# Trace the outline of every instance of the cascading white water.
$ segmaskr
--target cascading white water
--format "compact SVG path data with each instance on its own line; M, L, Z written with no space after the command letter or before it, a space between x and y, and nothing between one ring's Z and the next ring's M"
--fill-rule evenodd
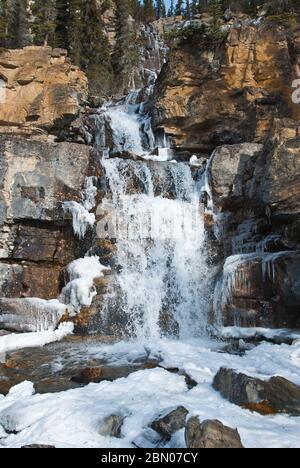
M111 307L120 307L126 316L128 325L127 334L140 338L158 338L163 331L172 334L176 333L183 337L190 337L204 333L207 325L209 306L210 277L205 248L205 237L204 222L199 201L199 190L191 175L190 167L185 164L164 163L160 183L161 188L165 184L173 187L172 195L174 199L155 195L159 165L151 166L151 162L136 162L117 159L103 160L112 200L105 199L104 206L111 201L114 215L110 220L113 226L112 234L117 240L117 251L116 260L121 270L116 279L118 285L107 298L107 314ZM133 179L137 181L138 188L132 188Z

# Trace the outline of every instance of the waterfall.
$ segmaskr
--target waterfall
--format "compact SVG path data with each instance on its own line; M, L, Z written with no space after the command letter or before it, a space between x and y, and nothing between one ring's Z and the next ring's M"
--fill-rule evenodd
M182 163L159 163L122 160L116 158L103 161L109 188L108 196L103 202L104 207L110 206L112 228L109 235L115 237L117 241L116 263L120 269L116 277L116 284L106 298L106 313L108 317L113 309L117 307L126 316L126 334L141 339L148 338L155 339L164 334L178 335L183 338L195 336L205 333L208 320L209 306L210 276L205 247L205 236L203 211L200 202L200 192L197 183L193 180L189 165Z

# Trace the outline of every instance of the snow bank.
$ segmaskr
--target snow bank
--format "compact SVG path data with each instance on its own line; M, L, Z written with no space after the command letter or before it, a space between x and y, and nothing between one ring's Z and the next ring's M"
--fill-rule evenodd
M138 446L147 447L155 446L157 435L149 428L149 424L161 413L181 405L185 406L192 415L199 415L200 419L218 419L228 426L238 429L245 447L250 448L300 448L299 418L283 415L265 416L245 410L223 399L220 394L213 389L211 384L216 373L222 366L234 368L250 375L256 375L260 378L267 379L274 375L281 375L300 385L300 343L290 346L285 345L277 346L265 343L241 356L217 353L216 348L219 344L200 341L186 343L168 340L161 340L154 343L148 343L143 347L134 343L119 343L115 345L98 345L98 356L110 356L113 362L116 356L115 365L137 358L137 350L142 356L146 353L151 357L161 357L164 367L177 367L185 371L199 383L189 392L183 376L171 373L161 368L152 369L136 372L125 378L110 382L103 382L85 387L56 394L34 395L32 386L27 382L12 389L7 397L0 398L0 423L7 432L16 431L17 434L6 434L3 439L0 435L0 445L13 448L34 443L49 444L59 447L74 448L121 448ZM121 439L99 436L99 428L103 420L111 414L119 414L124 417ZM165 443L165 448L185 448L184 430L175 434L170 442Z
M0 337L0 354L2 354L15 350L31 347L36 347L43 346L52 342L59 341L65 337L73 332L74 326L72 323L62 323L57 330L53 331L46 331L33 333L15 334L11 334L6 336Z
M228 339L232 338L237 339L250 339L259 336L270 340L279 338L295 340L300 339L300 331L296 332L292 330L286 329L279 329L255 328L228 327L224 327L221 331L222 338Z
M101 264L97 256L93 256L91 257L87 257L76 260L68 266L68 270L70 281L62 291L61 300L68 304L68 308L71 316L73 316L80 311L82 307L87 307L91 306L94 297L97 293L94 285L94 281L96 278L100 278L104 276L104 271L108 269Z

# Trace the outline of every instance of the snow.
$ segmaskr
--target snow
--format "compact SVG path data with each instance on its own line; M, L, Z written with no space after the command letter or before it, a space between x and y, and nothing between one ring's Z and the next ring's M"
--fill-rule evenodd
M51 331L55 330L59 321L66 311L66 306L57 300L45 300L38 298L15 298L13 299L6 299L6 301L2 307L0 318L0 326L13 331L22 332L30 332ZM5 310L5 303L6 303L8 310ZM11 303L11 309L9 306Z
M133 447L133 444L146 447L153 447L157 441L157 434L149 428L149 424L159 415L180 405L186 406L191 415L198 415L202 421L206 419L218 419L228 426L238 429L245 447L250 448L300 448L299 418L284 415L264 416L245 410L226 401L212 387L213 377L222 365L265 379L275 375L281 375L300 385L300 342L290 346L285 345L277 346L265 343L248 352L243 357L217 353L218 343L203 341L180 342L166 339L152 343L119 343L115 345L99 345L98 356L110 356L116 364L134 360L139 356L160 357L164 367L178 367L186 372L198 382L198 386L189 391L182 376L171 373L162 368L151 369L135 372L128 377L111 382L104 381L99 384L91 384L86 387L59 393L42 395L32 393L32 385L26 382L16 387L5 397L0 398L0 425L9 432L16 431L18 434L5 434L4 439L0 434L0 444L12 448L34 443L46 444L69 448ZM121 439L100 436L98 432L102 421L111 414L121 414L125 419ZM180 430L164 447L181 448L185 446L183 430Z
M89 227L92 227L95 223L96 218L94 214L89 212L83 205L74 201L66 202L62 205L65 212L71 212L73 219L73 228L74 232L78 237L82 239L85 235Z
M62 289L61 300L68 303L68 308L71 315L75 315L80 311L82 307L89 307L92 303L93 299L97 293L94 285L94 281L96 278L100 278L104 276L104 271L108 269L101 264L97 256L92 256L75 260L68 267L68 273L71 281Z
M43 331L34 333L12 334L5 336L0 337L0 354L16 350L30 347L34 347L43 346L52 342L59 341L65 337L73 332L74 325L71 323L62 323L57 330L53 331Z
M254 338L258 336L269 340L276 339L290 339L295 340L300 339L300 333L293 330L285 329L279 329L255 328L228 327L224 327L221 331L222 337L226 339L232 338L239 339L249 339Z

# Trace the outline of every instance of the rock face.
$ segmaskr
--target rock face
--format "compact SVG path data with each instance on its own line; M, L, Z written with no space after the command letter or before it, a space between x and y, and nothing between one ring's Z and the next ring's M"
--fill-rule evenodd
M82 71L69 63L66 51L59 49L52 49L48 47L39 47L31 46L23 49L13 50L4 50L0 52L0 77L2 85L1 89L0 112L0 133L16 133L23 134L40 133L41 129L46 130L67 126L80 112L80 102L87 97L87 79Z
M86 177L98 174L90 148L84 144L78 144L65 141L55 142L56 138L60 141L63 134L71 133L70 124L78 118L83 100L87 97L87 79L83 72L70 64L65 51L46 47L27 47L19 50L4 50L0 51L0 200L0 312L2 325L11 329L26 331L32 329L32 318L44 313L51 315L56 306L42 301L28 302L30 297L50 300L58 297L64 284L64 268L73 260L84 255L88 247L74 236L72 226L72 216L64 213L61 205L66 201L81 202ZM38 326L43 325L40 317Z
M72 232L71 221L64 215L61 205L65 200L80 200L80 194L89 170L90 158L89 148L83 145L65 143L53 144L43 142L2 137L0 143L1 156L0 161L1 168L0 183L0 252L1 256L0 275L1 295L8 297L38 297L48 299L56 298L60 291L60 275L63 268L80 254L80 247Z
M300 387L281 377L274 377L267 381L260 380L237 372L231 369L222 368L215 377L213 384L214 389L219 391L223 397L229 400L230 402L256 412L267 415L267 414L286 413L295 416L300 416Z
M169 440L173 434L181 429L185 426L186 419L188 415L188 411L184 407L180 406L166 415L157 419L151 423L151 428L160 434L164 438Z
M231 256L226 261L221 282L218 286L218 313L222 313L226 325L238 324L246 326L287 327L297 328L300 324L299 307L299 255L300 239L299 235L300 203L300 158L298 130L297 122L287 119L275 119L269 136L263 145L247 144L219 147L215 152L210 163L209 174L218 233L225 256Z
M247 327L298 328L300 324L299 308L300 304L299 282L300 276L300 251L287 251L277 253L251 254L229 257L225 264L221 281L219 285L218 303L218 307L222 312L225 326L235 324Z
M185 436L187 448L196 449L244 449L238 431L225 426L220 421L208 420L201 423L198 417L193 417L187 423L185 432Z
M245 23L231 27L222 45L201 44L200 39L194 43L187 41L180 44L171 53L156 86L154 101L154 119L156 127L163 127L168 135L172 137L174 148L196 152L209 153L218 146L226 144L236 144L246 142L262 142L267 133L275 114L285 117L299 118L299 108L292 103L291 96L292 90L291 85L294 78L293 67L295 60L295 52L291 53L290 37L284 28L273 23L266 21L256 26ZM294 33L294 43L297 43L298 33Z

